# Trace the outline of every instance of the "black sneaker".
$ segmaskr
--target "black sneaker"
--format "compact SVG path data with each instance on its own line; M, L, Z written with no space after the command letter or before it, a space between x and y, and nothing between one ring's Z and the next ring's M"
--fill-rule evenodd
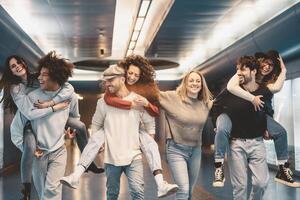
M96 174L99 174L104 172L105 170L102 168L98 168L94 163L90 163L92 164L87 168L85 172L91 171L92 172Z
M287 162L283 165L279 165L279 170L276 175L275 180L276 181L285 185L292 187L300 187L300 183L299 182L295 182L292 176L294 175L289 167L289 163Z
M224 173L224 167L222 163L220 162L216 162L215 165L215 175L213 183L213 187L224 187L225 178Z

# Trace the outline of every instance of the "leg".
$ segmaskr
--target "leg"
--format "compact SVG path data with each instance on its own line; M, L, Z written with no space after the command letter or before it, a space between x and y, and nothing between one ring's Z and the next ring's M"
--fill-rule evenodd
M158 198L161 198L172 194L178 190L178 186L175 184L170 184L165 181L163 177L161 163L161 159L157 143L155 141L150 135L143 131L140 131L139 137L140 141L141 144L140 144L142 151L146 157L148 164L150 168L153 173L158 189Z
M227 114L223 113L219 115L216 122L216 126L215 145L215 162L223 162L225 155L226 149L229 145L229 140L232 127L232 124L230 119Z
M277 122L271 117L267 115L267 125L268 131L270 135L273 139L274 141L275 149L279 166L279 169L276 175L275 180L276 181L291 187L300 187L300 183L299 182L295 182L293 178L293 174L290 168L289 169L288 156L288 151L287 134L286 130Z
M283 161L284 162L280 164L284 164L288 159L288 150L287 133L285 129L277 122L271 117L268 114L267 117L267 128L270 135L273 139L274 141L275 149L277 156L277 158L279 161Z
M186 154L185 149L183 145L177 144L172 140L168 140L167 145L166 154L167 152L167 160L173 176L175 182L179 187L179 188L176 194L176 199L179 200L185 200L189 198L189 180L188 171L187 160L189 156L189 155Z
M230 153L228 157L228 163L230 171L232 187L233 187L233 199L240 200L246 200L247 198L247 158L246 153L244 149L244 142L240 140L235 140L231 142L231 146Z
M82 152L84 148L88 142L88 135L86 127L84 123L79 120L75 118L69 117L67 122L66 127L70 127L75 130L76 130L76 137L78 146L81 152Z
M192 151L192 155L188 161L188 165L189 183L189 200L192 200L192 196L194 187L196 184L198 177L200 169L201 161L201 147L194 147Z
M88 142L88 135L86 127L84 123L79 120L75 118L69 117L67 123L66 127L70 127L76 130L76 137L78 146L81 152L83 152L84 149ZM87 171L90 171L89 170L95 173L102 173L105 171L101 168L98 168L93 161L87 168Z
M39 199L43 199L43 195L45 187L45 182L47 173L48 163L48 155L44 155L38 158L34 157L33 162L33 177L34 185L38 194Z
M161 161L161 159L157 143L155 141L150 135L143 131L140 131L139 137L140 141L140 145L143 152L146 157L148 164L150 168L151 172L153 172L156 170L162 170Z
M249 199L253 199L258 200L263 199L264 192L266 189L268 184L269 176L269 172L266 159L266 152L264 144L262 139L260 140L252 139L254 140L249 141L249 149L250 149L249 153L248 164L250 169L252 173L252 189L250 194Z
M97 155L100 148L104 143L105 138L104 137L104 130L102 129L91 135L91 136L88 143L84 149L80 157L79 163L78 164L75 168L74 172L70 175L65 177L60 178L61 183L66 185L74 189L76 189L79 185L79 180L81 176L88 167L93 161Z
M232 125L231 121L227 114L223 113L218 116L216 123L215 147L215 175L213 183L214 188L215 187L223 187L224 185L225 180L224 171L224 166L223 166L225 154L227 148L229 143L230 133L231 133Z
M143 200L144 198L144 187L143 168L143 164L141 159L138 159L138 160L131 161L133 162L128 166L126 166L125 171L125 173L128 179L128 182L132 200Z
M21 159L21 180L24 186L24 190L22 191L24 195L24 199L30 199L31 187L32 169L34 154L36 147L36 140L30 124L30 122L28 126L27 124L24 128L23 148L23 151Z
M42 198L44 200L61 200L62 198L62 184L60 184L60 178L64 176L66 166L67 156L67 152L65 147L63 146L54 152L50 153L49 157L49 161L46 179L45 182L45 187L44 192Z
M120 187L120 179L122 172L122 167L118 166L111 165L109 164L105 164L105 171L107 179L106 185L107 189L107 199L110 200L117 200L118 198Z

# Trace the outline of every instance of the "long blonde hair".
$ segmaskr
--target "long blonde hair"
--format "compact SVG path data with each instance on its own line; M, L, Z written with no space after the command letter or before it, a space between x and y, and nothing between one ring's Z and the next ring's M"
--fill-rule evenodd
M187 94L187 90L188 76L189 78L190 74L195 73L199 75L201 79L201 90L199 91L197 99L203 101L208 107L211 101L212 101L213 97L210 91L207 86L207 84L204 77L199 71L193 70L187 73L182 80L180 85L177 87L176 91L177 95L178 95L181 97L182 101L186 101L187 97L188 98Z

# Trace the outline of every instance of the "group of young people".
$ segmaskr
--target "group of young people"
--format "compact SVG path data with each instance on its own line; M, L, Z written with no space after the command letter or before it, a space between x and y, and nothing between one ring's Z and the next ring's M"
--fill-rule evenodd
M24 199L30 199L31 175L40 199L61 199L62 184L77 189L80 178L84 172L90 170L96 173L101 173L105 170L97 167L93 162L100 149L104 145L104 157L107 193L107 199L118 199L121 174L124 172L128 179L129 188L132 199L148 199L144 195L144 187L142 155L144 155L157 185L157 197L164 197L176 193L176 199L192 199L192 193L200 172L201 156L202 131L211 110L216 124L215 151L215 174L213 186L221 188L224 184L224 158L226 150L229 146L228 159L234 199L247 199L247 166L252 172L252 190L250 195L251 199L261 199L268 182L268 171L263 137L274 139L279 167L276 180L290 186L298 187L298 183L294 182L288 162L287 137L285 129L272 118L273 112L271 101L273 94L281 89L285 78L286 69L282 60L276 52L272 51L266 53L258 53L254 56L243 56L237 60L237 72L228 83L227 90L223 92L214 100L200 71L191 71L186 74L176 90L163 92L159 90L155 80L155 71L147 59L138 55L128 56L116 65L112 65L104 71L102 79L105 87L105 94L98 101L92 121L92 133L89 140L85 126L79 119L78 101L73 88L67 81L72 74L73 64L51 52L39 60L38 75L30 73L24 60L18 56L9 56L0 84L4 91L4 107L15 113L11 128L12 141L22 152L21 171ZM166 135L166 152L168 165L171 171L175 184L170 184L165 181L162 172L161 158L157 144L154 139L155 131L155 119L160 114L164 134ZM64 144L65 137L75 137L82 153L78 164L72 174L64 176L66 164L66 152Z

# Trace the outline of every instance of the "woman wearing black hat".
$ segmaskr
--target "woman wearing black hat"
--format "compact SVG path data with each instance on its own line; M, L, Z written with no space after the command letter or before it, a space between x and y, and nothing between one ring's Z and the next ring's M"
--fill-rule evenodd
M271 101L266 102L260 101L261 95L255 96L244 90L239 85L239 79L237 75L234 75L227 84L227 88L229 92L253 103L255 110L259 110L264 107L264 109L267 115L267 121L268 131L265 137L273 139L274 141L277 158L279 166L279 170L275 178L275 180L291 187L300 187L300 184L293 181L292 173L289 167L288 158L288 153L287 132L280 124L273 119L274 112ZM282 89L286 76L286 68L282 59L278 52L273 50L271 50L266 53L257 52L255 55L260 64L260 70L256 78L257 82L268 87L270 91L274 94L278 92ZM228 134L227 136L223 135L223 136L216 135L215 140L215 145L216 152L223 152L223 159L221 155L215 155L215 165L216 169L215 174L215 178L213 184L216 187L223 187L224 183L223 162L226 149L223 149L216 144L221 141L228 141L228 135L230 135L231 127L227 126L224 131L220 131ZM230 118L222 115L221 119L223 120L221 124L231 124ZM224 127L216 127L219 129Z

